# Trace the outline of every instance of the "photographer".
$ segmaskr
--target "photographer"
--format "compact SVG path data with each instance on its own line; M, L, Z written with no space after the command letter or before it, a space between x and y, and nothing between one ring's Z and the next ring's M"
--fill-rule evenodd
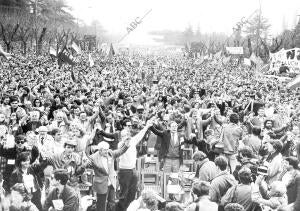
M250 169L246 167L243 167L238 173L238 177L240 184L234 186L230 188L221 200L221 205L225 206L229 203L237 203L242 205L245 209L245 211L256 211L259 207L258 203L253 202L251 196L252 192L252 188L251 184L252 180L252 173Z

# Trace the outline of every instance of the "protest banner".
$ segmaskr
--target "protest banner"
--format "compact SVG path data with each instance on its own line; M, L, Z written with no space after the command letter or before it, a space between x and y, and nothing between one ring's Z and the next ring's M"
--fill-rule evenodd
M279 68L282 66L284 66L288 67L290 73L300 73L300 48L295 48L291 49L287 49L289 50L281 49L279 52L270 54L270 67L269 72L279 72Z
M226 47L227 54L228 53L232 55L243 55L243 47Z

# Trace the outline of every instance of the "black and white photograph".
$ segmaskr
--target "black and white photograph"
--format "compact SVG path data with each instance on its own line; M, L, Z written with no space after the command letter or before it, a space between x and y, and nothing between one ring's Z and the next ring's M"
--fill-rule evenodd
M300 211L300 0L294 0L83 0L0 0L0 211Z

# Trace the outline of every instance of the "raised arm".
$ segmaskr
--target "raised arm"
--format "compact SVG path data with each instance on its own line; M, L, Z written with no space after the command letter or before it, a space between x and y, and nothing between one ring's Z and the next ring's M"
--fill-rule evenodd
M162 137L163 136L163 132L165 131L157 129L154 125L149 128L155 135Z
M148 130L152 125L153 124L152 121L148 121L145 127L137 134L133 137L132 138L130 141L130 146L134 145L135 146L143 139L145 135Z

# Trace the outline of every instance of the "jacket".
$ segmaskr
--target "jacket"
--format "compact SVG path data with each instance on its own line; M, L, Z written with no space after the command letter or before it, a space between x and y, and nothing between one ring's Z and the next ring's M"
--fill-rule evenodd
M10 148L6 149L0 143L0 154L1 156L6 158L7 160L7 164L4 170L3 175L3 181L4 179L3 188L6 190L4 191L10 192L10 187L9 185L10 177L15 167L15 161L19 153L29 151L25 148L23 148L23 149L19 151L16 146L14 148ZM34 161L38 158L39 154L39 152L38 148L34 146L31 151L31 158L30 163L34 163Z
M240 140L242 140L243 135L243 131L241 127L235 124L231 123L230 123L223 126L223 131L221 139L224 144L224 153L229 154L236 154L238 150L239 139Z
M161 137L161 146L159 149L159 157L162 158L166 158L169 151L170 144L171 138L171 134L169 130L160 130L153 126L152 125L149 129L156 135L160 137ZM181 145L185 143L179 141L182 137L184 140L184 135L177 133L178 134L179 148L179 157L182 164L183 151L182 153Z
M209 118L205 120L200 119L202 118L197 118L195 125L196 125L197 133L196 131L197 139L199 140L203 140L204 138L204 128L210 124L212 120L211 116L210 118ZM191 133L192 133L193 121L193 119L192 118L188 118L183 124L185 127L186 125L186 134L185 132L186 138L189 138Z
M64 206L62 211L79 211L79 197L75 190L67 185L65 185L65 186L59 198L58 194L58 190L57 189L53 189L48 195L46 198L43 208L44 211L49 211L47 210L51 207L53 207L52 200L62 199Z
M28 174L33 176L34 178L34 188L39 191L43 186L43 182L41 177L39 176L43 171L46 166L47 165L33 164L28 168L27 172ZM17 183L23 183L23 173L21 170L17 169L16 170L15 169L11 175L10 180L10 187L11 187Z
M200 180L203 181L211 182L217 175L217 168L214 162L208 160L210 159L207 158L203 160L200 165L197 166L196 176L195 177Z
M114 160L120 156L124 153L125 153L128 148L129 147L124 144L123 144L120 149L114 150L115 151L109 150L109 151L107 159L107 170L105 167L103 163L102 162L102 157L99 152L97 152L88 157L88 163L84 165L86 166L84 167L90 167L94 169L95 177L94 176L93 187L94 191L99 194L103 194L107 193L109 181L111 184L116 190L116 179L117 175L114 169Z
M220 203L221 199L221 197L223 197L229 188L237 184L237 182L234 177L233 175L226 171L223 171L217 175L212 181L211 183L211 187L209 193L211 201L213 201L219 203Z
M241 205L245 208L245 211L256 211L259 207L259 205L255 202L253 202L251 196L252 192L252 188L250 183L249 185L244 184L240 184L232 187L228 190L224 196L221 201L221 204L225 206L230 203L237 203Z

